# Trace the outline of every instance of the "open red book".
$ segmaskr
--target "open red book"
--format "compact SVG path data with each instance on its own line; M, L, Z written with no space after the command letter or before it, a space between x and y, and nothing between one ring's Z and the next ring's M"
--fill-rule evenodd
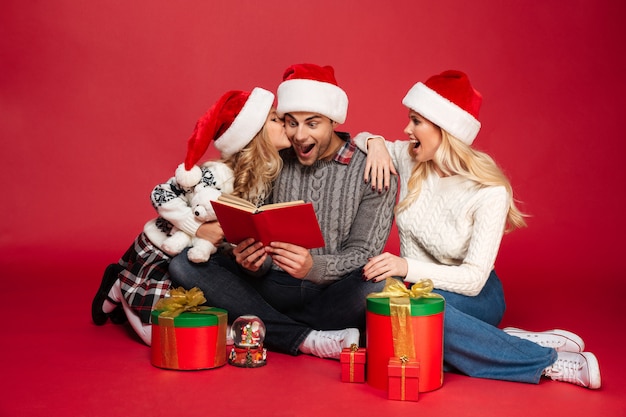
M270 242L286 242L310 249L326 246L312 204L303 201L269 204L258 208L246 200L222 193L218 200L211 202L226 239L230 243L236 244L248 238L253 238L267 246Z

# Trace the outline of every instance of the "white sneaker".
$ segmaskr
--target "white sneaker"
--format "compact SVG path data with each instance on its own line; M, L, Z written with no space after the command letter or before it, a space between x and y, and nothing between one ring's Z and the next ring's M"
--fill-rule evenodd
M548 330L541 332L532 332L512 327L507 327L502 330L510 335L525 339L538 344L541 346L553 348L558 352L583 352L585 345L583 340L577 335L571 332L559 329Z
M360 334L358 329L354 328L348 328L343 330L329 331L318 331L314 330L309 334L301 345L299 350L304 353L314 355L323 358L339 359L343 348L350 347L353 343L358 346Z
M557 361L549 367L545 369L543 375L557 381L567 382L571 383L592 389L598 389L601 385L601 379L598 361L594 354L587 352L578 353L574 352L559 352Z

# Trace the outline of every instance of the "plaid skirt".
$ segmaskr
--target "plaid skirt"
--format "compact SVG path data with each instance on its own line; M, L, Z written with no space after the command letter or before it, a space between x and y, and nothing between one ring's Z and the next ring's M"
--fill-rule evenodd
M143 323L147 324L151 323L150 313L157 302L167 294L171 286L168 270L171 257L152 244L145 234L141 233L118 262L123 268L118 277L121 282L122 294L130 306L137 314Z

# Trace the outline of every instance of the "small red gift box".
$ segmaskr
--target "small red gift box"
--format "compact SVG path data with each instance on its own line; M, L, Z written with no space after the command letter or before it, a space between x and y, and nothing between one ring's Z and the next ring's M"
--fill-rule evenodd
M419 362L405 358L400 358L394 357L389 360L388 369L388 397L390 400L413 401L418 401L419 397Z
M361 383L365 382L365 374L366 352L366 348L359 348L355 343L349 348L344 348L340 355L341 371L341 382L354 382Z

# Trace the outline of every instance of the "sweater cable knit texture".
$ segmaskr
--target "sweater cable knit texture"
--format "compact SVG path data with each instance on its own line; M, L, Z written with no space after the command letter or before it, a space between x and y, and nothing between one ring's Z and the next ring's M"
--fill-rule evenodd
M398 184L393 181L390 191L381 195L371 189L370 185L363 182L363 175L366 160L365 155L357 150L346 164L334 160L317 161L311 166L304 166L299 163L291 149L283 153L284 166L279 178L275 184L271 202L293 201L299 199L312 202L325 240L325 247L310 250L314 261L313 268L304 279L320 284L333 282L366 264L368 258L380 253L383 249L389 234L393 218L393 207Z
M405 281L414 282L427 278L432 279L436 288L469 296L477 295L483 287L493 268L503 234L508 210L508 194L503 186L482 186L459 175L441 178L432 172L423 183L421 192L417 200L396 217L400 238L401 256L407 260L408 272ZM415 163L407 153L408 141L384 141L400 176L400 202L406 197L408 180ZM359 148L365 151L367 138L375 135L363 132L354 139Z

